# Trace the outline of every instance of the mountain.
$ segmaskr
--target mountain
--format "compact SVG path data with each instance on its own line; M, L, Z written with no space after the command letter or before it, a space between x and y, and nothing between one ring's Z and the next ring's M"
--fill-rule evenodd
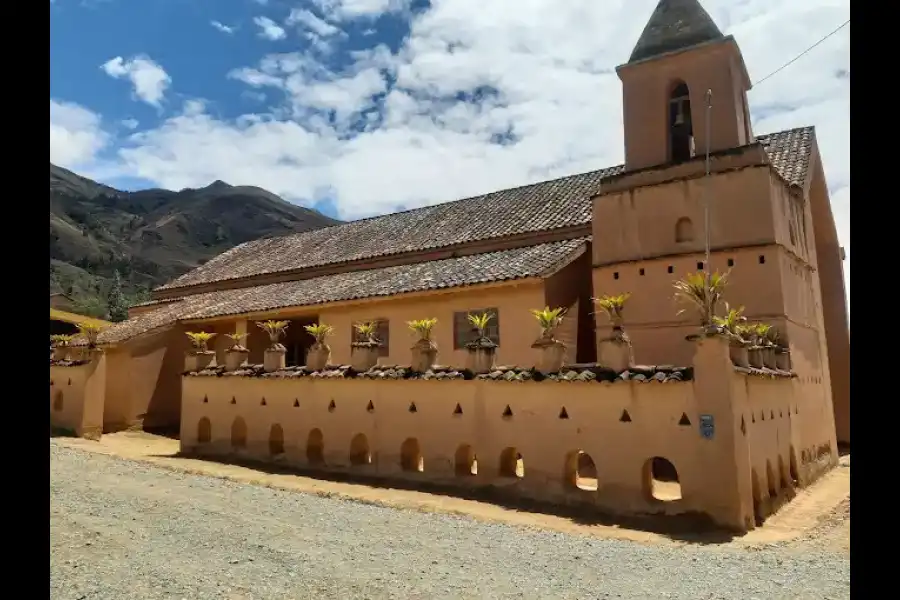
M313 210L292 204L263 189L249 186L232 186L219 180L204 188L175 191L160 189L125 192L95 182L50 163L50 293L63 292L71 298L81 313L103 317L106 312L106 298L115 270L119 271L126 297L132 302L147 300L149 290L178 276L236 245L251 240L326 227L340 222Z

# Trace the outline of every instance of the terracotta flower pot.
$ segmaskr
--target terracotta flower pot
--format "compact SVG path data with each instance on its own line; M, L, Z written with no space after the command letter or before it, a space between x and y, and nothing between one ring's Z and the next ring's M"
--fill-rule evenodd
M539 338L531 347L540 351L537 369L543 373L558 373L562 368L564 362L566 346L561 342L550 336Z
M748 349L748 357L750 366L756 368L763 368L764 364L763 348L757 346L753 346Z
M265 350L264 355L264 362L263 367L265 372L274 372L285 368L285 362L286 348L280 344L274 344Z
M599 341L598 352L598 360L601 365L618 372L627 370L634 362L632 345L629 337L621 327L617 326L613 328L612 336Z
M416 372L423 373L431 369L436 362L438 350L436 345L432 340L426 339L419 339L411 349L412 355L412 360L411 369Z
M778 370L786 372L790 372L791 368L790 351L783 348L776 351L776 365Z
M476 374L488 373L495 368L496 349L497 345L488 338L483 337L467 344L468 355L466 368L470 371Z
M733 365L740 367L749 367L749 362L748 349L745 344L732 342L729 347L730 355Z
M196 372L204 370L211 365L215 358L215 352L207 350L194 350L186 353L185 360L185 371L190 372Z
M364 372L369 370L377 364L379 354L380 344L374 342L361 342L353 344L351 350L351 366L355 371Z
M240 346L236 346L227 350L225 356L225 371L235 371L248 362L249 352L246 348Z
M308 351L306 359L306 368L312 371L320 371L325 369L331 358L331 349L329 345L325 343L315 343Z

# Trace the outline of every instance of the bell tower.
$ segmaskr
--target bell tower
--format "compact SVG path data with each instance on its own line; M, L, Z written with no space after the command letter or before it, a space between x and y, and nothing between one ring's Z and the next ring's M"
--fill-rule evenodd
M617 72L623 84L623 100L626 171L686 161L705 154L708 142L710 152L743 146L753 141L747 97L751 85L740 49L732 36L725 36L697 0L660 0L635 46L627 63L618 67Z

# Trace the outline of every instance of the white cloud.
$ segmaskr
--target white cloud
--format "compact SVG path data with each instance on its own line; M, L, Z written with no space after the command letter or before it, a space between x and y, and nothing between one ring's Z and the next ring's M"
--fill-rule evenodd
M139 121L135 119L129 118L130 119L125 119L121 121L122 126L129 130L135 130L139 125Z
M137 56L127 60L117 56L100 66L107 74L116 79L126 78L132 83L135 96L142 101L155 107L159 107L171 82L171 78L162 67L147 56Z
M260 36L266 39L273 41L284 39L286 36L286 31L271 19L264 16L254 17L254 22L260 29Z
M110 138L103 130L100 116L77 104L50 99L50 162L68 168L81 168L88 167L96 161L98 153L105 148Z
M311 0L317 7L332 20L347 20L363 18L374 18L383 14L402 11L409 8L412 0Z
M302 25L314 33L322 37L328 37L340 33L340 29L320 18L307 9L292 9L286 21L286 25Z
M120 155L130 173L172 188L203 186L216 179L261 186L299 202L329 197L343 218L354 218L432 203L620 163L623 158L622 91L613 67L626 61L657 0L568 0L527 0L510 12L506 3L477 0L441 0L416 16L400 49L394 53L382 46L342 57L350 66L337 71L311 53L270 55L229 74L258 91L271 90L267 103L284 102L267 112L225 121L195 107L133 137ZM849 30L849 26L749 93L756 133L816 124L841 239L849 254L850 182L849 151L849 77ZM723 29L735 35L743 51L752 80L760 80L849 18L849 0L809 0L800 4L778 0L706 0L704 4ZM317 0L317 11L333 25L338 19L406 6L405 2L374 0Z
M233 34L237 28L235 27L226 25L216 20L210 21L210 25L219 31L226 34Z

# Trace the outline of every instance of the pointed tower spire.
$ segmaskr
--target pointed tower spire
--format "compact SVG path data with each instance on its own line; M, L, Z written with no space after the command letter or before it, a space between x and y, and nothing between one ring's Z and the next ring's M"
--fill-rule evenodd
M660 0L635 46L629 59L629 64L712 41L721 40L725 37L710 16L697 0Z

